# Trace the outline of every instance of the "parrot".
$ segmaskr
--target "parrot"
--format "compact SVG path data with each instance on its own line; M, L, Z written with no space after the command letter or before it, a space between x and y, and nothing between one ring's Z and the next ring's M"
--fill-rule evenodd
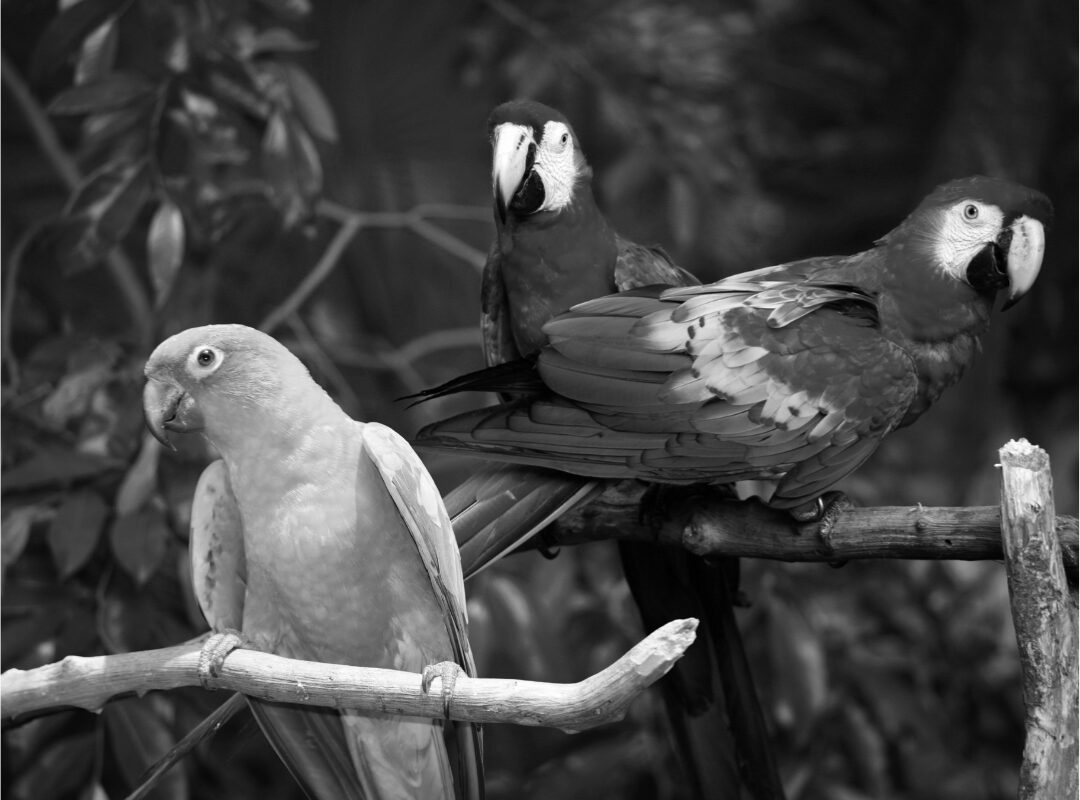
M637 479L665 485L721 485L741 499L754 497L803 521L814 506L825 527L835 519L836 498L824 505L825 492L871 457L885 435L916 421L974 362L999 292L1007 310L1032 288L1041 267L1052 206L1045 194L1006 180L974 175L935 187L898 226L863 251L849 256L814 257L737 274L710 284L641 286L582 301L542 324L538 353L457 379L428 392L432 396L472 389L511 392L509 402L466 412L421 428L413 446L479 456L531 469L552 469L591 480ZM510 186L513 180L500 181L497 158L496 188ZM530 197L529 179L517 193ZM488 543L488 552L499 552L502 545Z
M616 233L598 207L591 186L592 171L573 127L560 111L531 100L512 100L493 109L487 124L492 146L492 191L496 232L481 278L481 324L485 361L491 368L538 354L547 342L542 325L579 302L648 285L685 286L700 283L691 273L675 264L660 247L640 245ZM728 560L719 571L685 551L637 542L618 543L626 578L647 630L679 617L714 618L712 628L699 627L699 639L660 684L680 757L698 797L728 795L738 791L737 760L726 715L758 719L758 731L737 730L751 762L770 757L764 727L731 605L736 579L725 577L737 561ZM472 563L489 563L515 544L597 493L603 484L544 469L494 467L478 471L446 497L459 542ZM750 710L725 708L722 693L737 694L742 705L755 704ZM505 398L512 398L514 386L505 386ZM485 548L489 541L501 542L493 551ZM760 745L746 747L756 733ZM723 640L716 657L714 639ZM772 763L761 770L776 775Z
M868 459L886 435L917 420L973 364L999 292L1005 292L1004 311L1031 290L1041 267L1053 206L1044 194L1004 179L974 175L937 185L897 227L877 240L870 249L848 256L816 257L737 274L710 284L680 287L648 286L581 302L542 326L547 341L535 359L522 359L499 374L480 372L452 382L451 392L477 384L489 390L512 380L517 394L512 403L472 410L427 426L416 435L415 444L603 479L633 478L670 484L727 484L776 508L793 510L815 500Z
M405 439L383 424L353 421L312 378L300 360L273 337L243 325L211 325L184 330L162 342L146 361L143 405L149 431L168 448L168 433L201 433L221 456L203 471L193 497L190 537L193 587L199 604L213 631L233 635L256 649L287 657L329 663L424 672L424 689L437 673L442 679L445 703L457 670L476 676L467 633L467 616L460 559L447 513L431 476ZM269 742L311 799L482 798L483 792L481 731L475 725L247 699Z

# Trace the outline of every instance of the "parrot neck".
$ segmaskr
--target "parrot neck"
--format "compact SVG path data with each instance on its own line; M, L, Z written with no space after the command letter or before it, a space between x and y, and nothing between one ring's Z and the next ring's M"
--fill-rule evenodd
M958 381L979 353L981 337L988 325L994 298L978 294L965 283L948 278L928 265L919 269L909 261L899 269L884 269L885 283L878 302L883 334L903 348L913 360L919 380L919 392L901 425L909 424L938 399L944 390Z
M617 291L614 274L617 252L615 235L596 206L590 186L586 183L578 186L571 204L558 213L542 212L523 219L510 218L499 234L499 248L513 335L519 352L524 355L535 353L547 342L541 328L549 319L576 304Z

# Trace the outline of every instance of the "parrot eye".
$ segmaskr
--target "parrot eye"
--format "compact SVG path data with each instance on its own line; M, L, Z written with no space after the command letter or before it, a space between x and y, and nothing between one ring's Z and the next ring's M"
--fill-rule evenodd
M197 373L207 373L215 371L220 365L223 359L224 355L221 350L215 347L206 345L198 345L191 353L189 357L189 369Z
M973 204L969 204L964 207L963 212L965 219L970 220L974 220L978 218L979 214L979 210L977 206Z
M569 141L569 134L564 132L560 138L561 145L565 146Z

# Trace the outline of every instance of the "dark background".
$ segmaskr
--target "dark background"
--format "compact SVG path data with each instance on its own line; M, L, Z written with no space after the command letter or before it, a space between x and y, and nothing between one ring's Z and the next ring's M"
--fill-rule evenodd
M405 409L398 396L479 366L479 267L492 235L486 114L500 101L526 95L559 107L572 120L595 172L597 200L622 234L666 249L704 281L793 258L859 251L895 225L938 182L976 172L1006 177L1045 191L1057 208L1041 277L1020 306L996 317L977 366L911 429L897 433L842 487L861 505L996 505L998 447L1023 435L1051 453L1058 513L1077 513L1077 25L1075 5L1057 2L658 2L321 2L191 2L82 0L83 14L99 22L117 13L109 45L90 49L72 13L60 24L51 3L11 0L3 4L3 668L36 666L62 657L174 645L204 628L190 600L185 554L187 504L207 455L196 442L160 460L142 445L139 370L154 343L184 327L211 322L261 323L315 267L339 226L319 196L362 213L421 209L436 232L406 227L404 217L368 217L319 290L275 333L304 357L315 375L357 419L385 421L407 434L475 398ZM743 583L753 607L740 612L790 798L994 798L1014 796L1023 735L1019 672L1003 569L998 563L852 563L842 568L749 561ZM603 667L643 635L612 547L605 543L564 550L555 561L517 555L469 584L471 632L481 675L571 681ZM111 703L100 716L71 711L4 728L3 789L15 798L124 796L142 771L222 698L192 689ZM650 691L621 724L570 737L557 731L491 726L485 731L489 797L683 797L656 697ZM162 797L297 796L249 718L238 718L182 765L157 792ZM428 463L445 490L466 475L471 464L440 457ZM69 92L108 78L107 91ZM296 40L257 36L283 28Z

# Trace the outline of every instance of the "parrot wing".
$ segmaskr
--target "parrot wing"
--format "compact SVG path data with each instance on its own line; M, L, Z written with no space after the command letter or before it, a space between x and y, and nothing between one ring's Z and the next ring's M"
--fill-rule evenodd
M699 285L698 279L687 271L677 266L666 252L658 246L644 246L616 235L616 243L617 253L614 274L615 284L619 292L651 285L660 285L676 287Z
M213 631L240 630L242 625L246 574L241 513L230 485L224 461L218 460L208 465L200 477L193 497L190 539L193 586L196 598ZM365 794L357 778L339 713L334 709L282 704L247 698L249 706L269 743L297 782L310 798L363 798Z
M364 451L377 468L413 539L429 577L434 594L443 612L443 616L457 662L471 678L476 676L476 668L467 635L467 612L460 556L446 508L432 477L407 441L393 430L378 423L362 424ZM482 741L479 726L455 721L454 725L459 754L462 797L483 797Z
M851 285L816 281L794 284L778 280L775 268L759 278L753 272L704 287L625 292L580 304L544 326L550 341L537 362L547 392L504 408L473 411L423 429L417 442L480 451L498 459L596 477L645 479L671 483L730 482L763 479L779 485L773 503L787 508L811 500L868 458L884 434L901 420L919 384L909 355L879 333L874 300Z
M200 476L193 497L190 527L190 550L193 588L198 603L212 630L221 631L226 629L241 630L246 574L242 521L236 499L231 489L224 461L219 459L208 465Z
M510 323L510 311L506 288L502 273L502 258L499 250L498 239L490 250L482 275L481 296L481 323L482 343L486 365L491 366L516 359L522 356L515 343Z

